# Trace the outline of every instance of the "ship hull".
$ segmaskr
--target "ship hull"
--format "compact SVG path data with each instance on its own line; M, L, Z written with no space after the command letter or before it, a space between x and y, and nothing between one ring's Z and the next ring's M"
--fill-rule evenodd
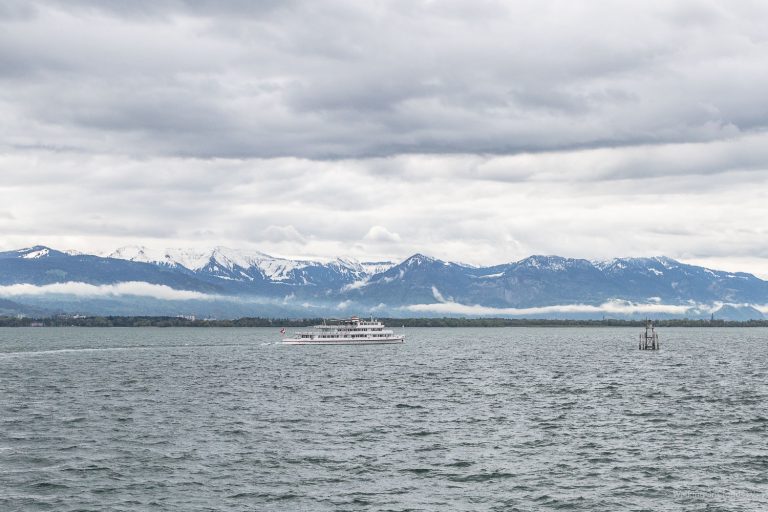
M317 339L283 339L281 343L285 345L367 345L390 344L400 344L404 343L404 339L401 337L395 337L393 338L388 338L372 340L359 340L337 339L327 339L323 340Z

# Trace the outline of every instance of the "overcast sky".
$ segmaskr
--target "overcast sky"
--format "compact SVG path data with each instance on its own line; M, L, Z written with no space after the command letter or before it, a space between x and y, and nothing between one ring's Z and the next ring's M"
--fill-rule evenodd
M212 0L58 1L0 0L0 250L42 243L63 249L106 250L131 243L157 247L225 245L287 256L400 259L416 252L477 264L502 263L539 253L591 258L662 255L716 267L768 275L768 3L761 1L417 1L216 1Z

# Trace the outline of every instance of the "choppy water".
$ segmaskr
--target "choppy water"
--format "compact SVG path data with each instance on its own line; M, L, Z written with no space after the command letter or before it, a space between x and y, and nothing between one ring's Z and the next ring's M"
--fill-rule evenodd
M663 329L661 352L639 352L635 344L639 329L580 328L410 329L406 345L353 347L279 346L277 329L0 329L0 510L157 510L180 511L215 510L393 510L768 510L768 329Z

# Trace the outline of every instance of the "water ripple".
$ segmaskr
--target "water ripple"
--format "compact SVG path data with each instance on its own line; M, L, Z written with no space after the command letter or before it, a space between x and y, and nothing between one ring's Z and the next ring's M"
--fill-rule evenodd
M521 329L410 329L408 343L395 347L286 347L274 344L277 333L267 329L0 329L0 510L324 511L541 510L713 510L754 511L768 506L767 387L766 329L665 329L663 350L653 354L636 351L634 329Z

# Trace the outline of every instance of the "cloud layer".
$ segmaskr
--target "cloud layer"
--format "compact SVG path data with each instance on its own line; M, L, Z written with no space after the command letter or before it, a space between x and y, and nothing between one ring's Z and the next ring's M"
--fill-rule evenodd
M265 2L166 0L125 2L8 0L0 8L0 249L42 243L91 251L135 243L159 246L244 246L287 256L354 256L366 259L401 258L419 250L447 259L486 264L516 260L535 252L594 258L666 254L689 262L768 275L765 217L768 196L767 5L759 2L657 1L630 3L543 1L386 1L370 4L346 0Z
M450 301L427 304L417 304L404 307L406 311L418 313L477 316L545 316L583 314L600 314L626 316L647 314L652 315L666 314L671 315L691 315L698 316L707 315L715 312L723 306L742 307L751 307L763 313L768 312L768 304L728 304L722 303L708 304L695 304L681 305L654 303L638 303L622 300L612 300L599 305L577 304L570 304L525 308L497 308L478 305L467 305Z
M437 289L433 287L436 303L416 304L389 309L384 303L372 308L370 312L383 311L399 311L415 314L459 315L476 317L491 316L511 316L526 317L591 314L627 316L649 314L683 315L704 316L717 312L722 306L750 307L768 315L768 304L741 304L717 302L713 304L665 304L658 302L639 303L623 300L611 300L599 305L579 304L558 304L540 307L520 308L499 308L477 305L461 304L444 298ZM17 298L60 295L87 298L149 297L160 300L177 301L197 300L212 301L225 301L282 306L290 305L293 297L286 297L283 301L254 296L248 297L230 297L177 289L144 282L124 282L106 285L96 285L80 282L63 282L45 285L19 284L0 286L0 297ZM304 309L329 307L343 313L356 305L353 301L345 300L334 305L305 303L301 305Z
M212 157L260 157L293 156L321 158L382 156L403 153L497 153L713 140L766 128L766 111L756 107L768 89L768 72L763 64L768 5L740 0L724 5L715 2L655 1L630 4L595 2L485 0L480 2L385 1L372 5L347 0L227 3L187 1L127 2L10 1L2 14L2 78L8 85L2 95L7 140L14 145L86 149L90 151Z
M475 305L467 305L454 302L443 302L428 304L419 304L407 306L403 309L412 312L478 316L497 315L520 316L554 315L559 314L609 314L626 315L647 314L661 314L682 315L694 309L692 305L668 305L656 303L641 304L617 300L598 305L574 304L524 308L498 308Z
M150 297L163 300L213 300L222 297L191 291L174 289L164 285L159 285L142 282L124 282L106 285L96 285L80 282L64 282L45 285L22 284L6 285L0 286L0 297L17 297L47 295L71 295L85 297L110 297L133 296Z

